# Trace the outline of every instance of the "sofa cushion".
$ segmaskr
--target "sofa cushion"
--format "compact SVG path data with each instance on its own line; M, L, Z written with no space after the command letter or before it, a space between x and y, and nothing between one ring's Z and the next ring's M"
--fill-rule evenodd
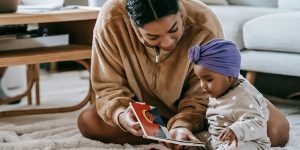
M300 1L298 0L279 0L278 3L278 8L281 9L295 9L300 10Z
M246 50L241 52L242 61L241 64L241 69L244 70L251 71L255 71L264 73L268 73L284 75L295 76L300 77L300 67L296 67L294 66L299 66L300 62L300 54L294 53L286 53L282 52L266 51Z
M243 32L244 43L246 49L267 50L287 52L291 52L300 53L300 34L299 30L300 24L300 12L286 12L284 13L272 14L256 18L249 21L244 25Z
M272 8L253 7L241 6L209 6L215 13L219 18L222 24L225 36L226 39L234 41L240 49L243 49L244 47L242 32L242 27L246 21L247 21L253 18L266 14L278 12L278 9Z
M277 7L278 1L279 0L228 0L228 3L231 5L237 5L252 6L268 7Z
M88 6L88 0L65 0L64 3L64 5L79 5Z
M199 0L208 5L228 5L228 4L227 0Z

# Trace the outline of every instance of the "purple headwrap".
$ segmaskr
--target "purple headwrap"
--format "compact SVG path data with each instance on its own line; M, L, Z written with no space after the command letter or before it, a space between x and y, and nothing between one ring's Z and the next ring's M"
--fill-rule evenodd
M240 73L240 67L241 59L240 52L236 45L233 42L222 39L214 39L202 45L196 45L190 48L189 51L189 58L192 63L198 64L212 71L225 75L225 76L238 77Z

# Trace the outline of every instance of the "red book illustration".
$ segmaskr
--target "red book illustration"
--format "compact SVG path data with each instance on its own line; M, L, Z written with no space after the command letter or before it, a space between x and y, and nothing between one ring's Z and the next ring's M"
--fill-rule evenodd
M157 109L157 108L154 107L143 103L131 102L130 105L138 121L139 122L144 134L144 138L145 138L171 143L182 145L193 146L199 146L204 147L204 143L203 142L183 141L172 139L168 131L164 122Z

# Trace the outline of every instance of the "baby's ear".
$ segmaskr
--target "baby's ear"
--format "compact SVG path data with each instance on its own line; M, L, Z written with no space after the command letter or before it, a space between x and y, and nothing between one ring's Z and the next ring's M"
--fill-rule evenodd
M232 82L234 79L234 77L228 76L228 77L229 80L227 81Z

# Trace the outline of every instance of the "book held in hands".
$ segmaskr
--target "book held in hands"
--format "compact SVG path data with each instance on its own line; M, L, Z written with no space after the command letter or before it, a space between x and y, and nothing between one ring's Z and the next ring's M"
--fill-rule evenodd
M144 134L144 138L161 141L163 142L176 144L180 145L191 146L196 146L205 147L204 142L187 141L172 139L164 122L158 111L155 107L149 105L143 104L145 103L130 102L130 106L132 109L141 127Z

